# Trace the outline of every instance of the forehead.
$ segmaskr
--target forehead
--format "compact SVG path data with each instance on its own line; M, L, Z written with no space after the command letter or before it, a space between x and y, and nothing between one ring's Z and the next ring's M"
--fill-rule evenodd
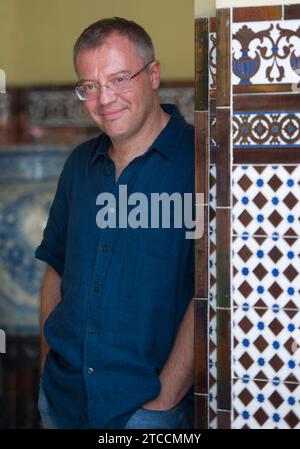
M99 71L107 72L111 71L113 72L121 70L131 70L132 68L136 68L137 63L141 62L141 59L133 42L126 37L115 33L108 37L100 46L93 49L84 49L79 52L76 59L76 70L78 74L88 71Z

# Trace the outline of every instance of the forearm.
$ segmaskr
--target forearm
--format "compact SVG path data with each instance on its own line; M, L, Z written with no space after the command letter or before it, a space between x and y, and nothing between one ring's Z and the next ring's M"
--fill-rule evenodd
M47 318L57 305L61 299L60 288L61 282L61 278L56 271L49 266L47 266L41 290L40 318L40 338L41 346L40 369L42 374L45 361L49 348L44 336L44 324Z
M147 403L147 407L151 408L152 406L159 409L166 409L174 407L184 397L194 383L194 303L192 299L188 307L181 323L173 346L168 358L160 374L161 387L161 391L158 397L153 401Z

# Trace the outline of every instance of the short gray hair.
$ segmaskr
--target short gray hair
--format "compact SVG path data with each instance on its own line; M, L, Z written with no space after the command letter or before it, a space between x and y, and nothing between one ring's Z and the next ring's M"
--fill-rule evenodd
M144 28L133 21L117 17L109 18L102 19L88 26L81 34L76 41L73 50L73 58L74 66L76 66L76 60L78 53L82 50L94 49L101 46L109 36L115 33L125 36L134 44L138 54L142 59L145 64L155 59L154 48L152 40Z

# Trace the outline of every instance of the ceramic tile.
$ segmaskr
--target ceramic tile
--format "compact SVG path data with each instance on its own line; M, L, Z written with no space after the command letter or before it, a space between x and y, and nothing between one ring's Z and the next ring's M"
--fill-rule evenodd
M222 63L217 65L217 90L216 95L218 107L229 106L231 105L231 54L230 50L231 32L231 22L230 17L231 13L229 8L219 9L217 11L217 61L222 61Z
M300 379L300 312L294 310L271 308L250 308L246 307L234 309L233 316L233 369L234 377L285 382L299 383Z
M219 429L231 429L231 420L232 422L231 415L232 415L231 411L218 410L217 416L218 428Z
M194 428L197 429L207 429L208 427L208 397L206 396L199 395L195 395L195 424Z
M299 108L300 100L300 92L291 94L289 93L282 93L276 96L276 101L274 101L274 95L266 95L266 91L264 93L256 95L246 94L235 95L233 101L233 107L234 111L239 113L244 112L256 114L257 112L260 113L265 112L269 114L270 112L279 114L283 111L285 114L288 111L293 114L300 111L300 106Z
M234 417L232 428L237 429L300 429L300 409L299 405L300 397L300 384L295 385L273 382L257 382L245 380L235 380L233 384Z
M196 298L208 298L208 277L209 251L209 244L210 246L208 231L208 205L203 207L204 222L203 235L199 238L195 240L195 265L196 269L195 274L195 294L194 292Z
M233 233L239 235L245 233L249 235L290 236L294 237L299 235L300 201L299 203L300 193L300 166L274 165L256 166L252 165L238 166L233 167L232 181L233 185L233 213L232 217L233 225Z
M194 305L195 309L195 320L196 324L195 329L195 343L197 350L195 356L195 366L196 370L195 377L195 392L201 394L208 394L208 344L207 340L208 336L208 300L199 300L195 299Z
M20 179L18 183L2 184L0 190L0 327L10 334L38 334L39 294L45 268L42 264L33 258L34 251L40 241L56 186L56 182L26 182L22 183ZM23 160L27 158L25 154Z
M259 237L253 238L243 237L234 237L232 243L232 259L233 269L232 292L234 306L265 307L300 309L300 239Z
M209 335L209 367L210 375L214 377L216 380L217 374L216 368L217 356L217 325L216 310L211 306L210 305L209 318L209 329L208 327Z
M209 89L211 90L215 90L216 88L216 78L217 66L216 57L217 53L216 46L217 38L216 33L211 32L213 33L209 33Z
M300 25L300 20L291 20L287 21L276 21L232 23L232 52L233 56L232 67L233 72L232 77L232 81L233 85L269 84L298 83L300 78L297 72L300 66L300 37L298 29Z
M251 7L233 8L233 22L260 21L280 20L282 16L282 8L281 4L276 6L267 6Z
M300 4L296 4L292 5L285 5L284 8L284 17L287 21L287 19L293 20L294 19L300 19Z
M217 419L217 407L216 402L212 405L210 401L209 404L209 429L217 429L218 424Z
M232 336L231 317L231 310L218 309L217 314L217 337L218 341L217 350L217 398L218 410L231 410L231 368L232 370L231 357L232 347L231 340Z
M203 200L204 204L208 204L208 171L209 173L208 164L209 151L208 146L208 112L195 112L195 188L197 193L203 193Z
M208 19L203 19L199 18L195 20L195 51L196 55L195 62L195 79L196 93L195 100L195 111L208 111L208 91L209 75L208 60L209 44L208 23Z
M216 165L214 164L210 164L209 167L209 205L215 209L216 207Z
M216 175L217 183L217 205L222 207L231 205L231 174L232 170L231 165L232 165L231 148L231 137L228 131L231 127L231 112L230 108L217 108L216 119L216 136L217 148L216 155L217 177Z
M262 147L266 150L269 148L292 147L300 147L300 111L290 111L286 110L281 112L277 111L263 112L235 112L233 118L233 147L251 148Z
M218 208L216 212L217 230L216 228L217 256L216 260L217 274L217 303L218 307L230 307L231 303L231 244L230 240L231 236L231 209L220 209Z

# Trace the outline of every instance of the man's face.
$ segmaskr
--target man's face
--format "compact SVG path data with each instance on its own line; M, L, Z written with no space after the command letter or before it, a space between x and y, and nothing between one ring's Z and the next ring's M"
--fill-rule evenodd
M107 134L112 140L127 140L138 134L142 129L153 108L153 104L155 93L159 86L159 63L155 62L149 66L149 71L145 70L131 80L131 86L129 92L115 94L103 85L98 98L84 101L84 105L90 116L103 132ZM76 70L80 81L99 81L102 85L116 76L127 74L131 76L137 72L147 63L137 53L135 46L125 37L118 34L113 34L99 47L95 49L83 50L78 53L76 61Z

